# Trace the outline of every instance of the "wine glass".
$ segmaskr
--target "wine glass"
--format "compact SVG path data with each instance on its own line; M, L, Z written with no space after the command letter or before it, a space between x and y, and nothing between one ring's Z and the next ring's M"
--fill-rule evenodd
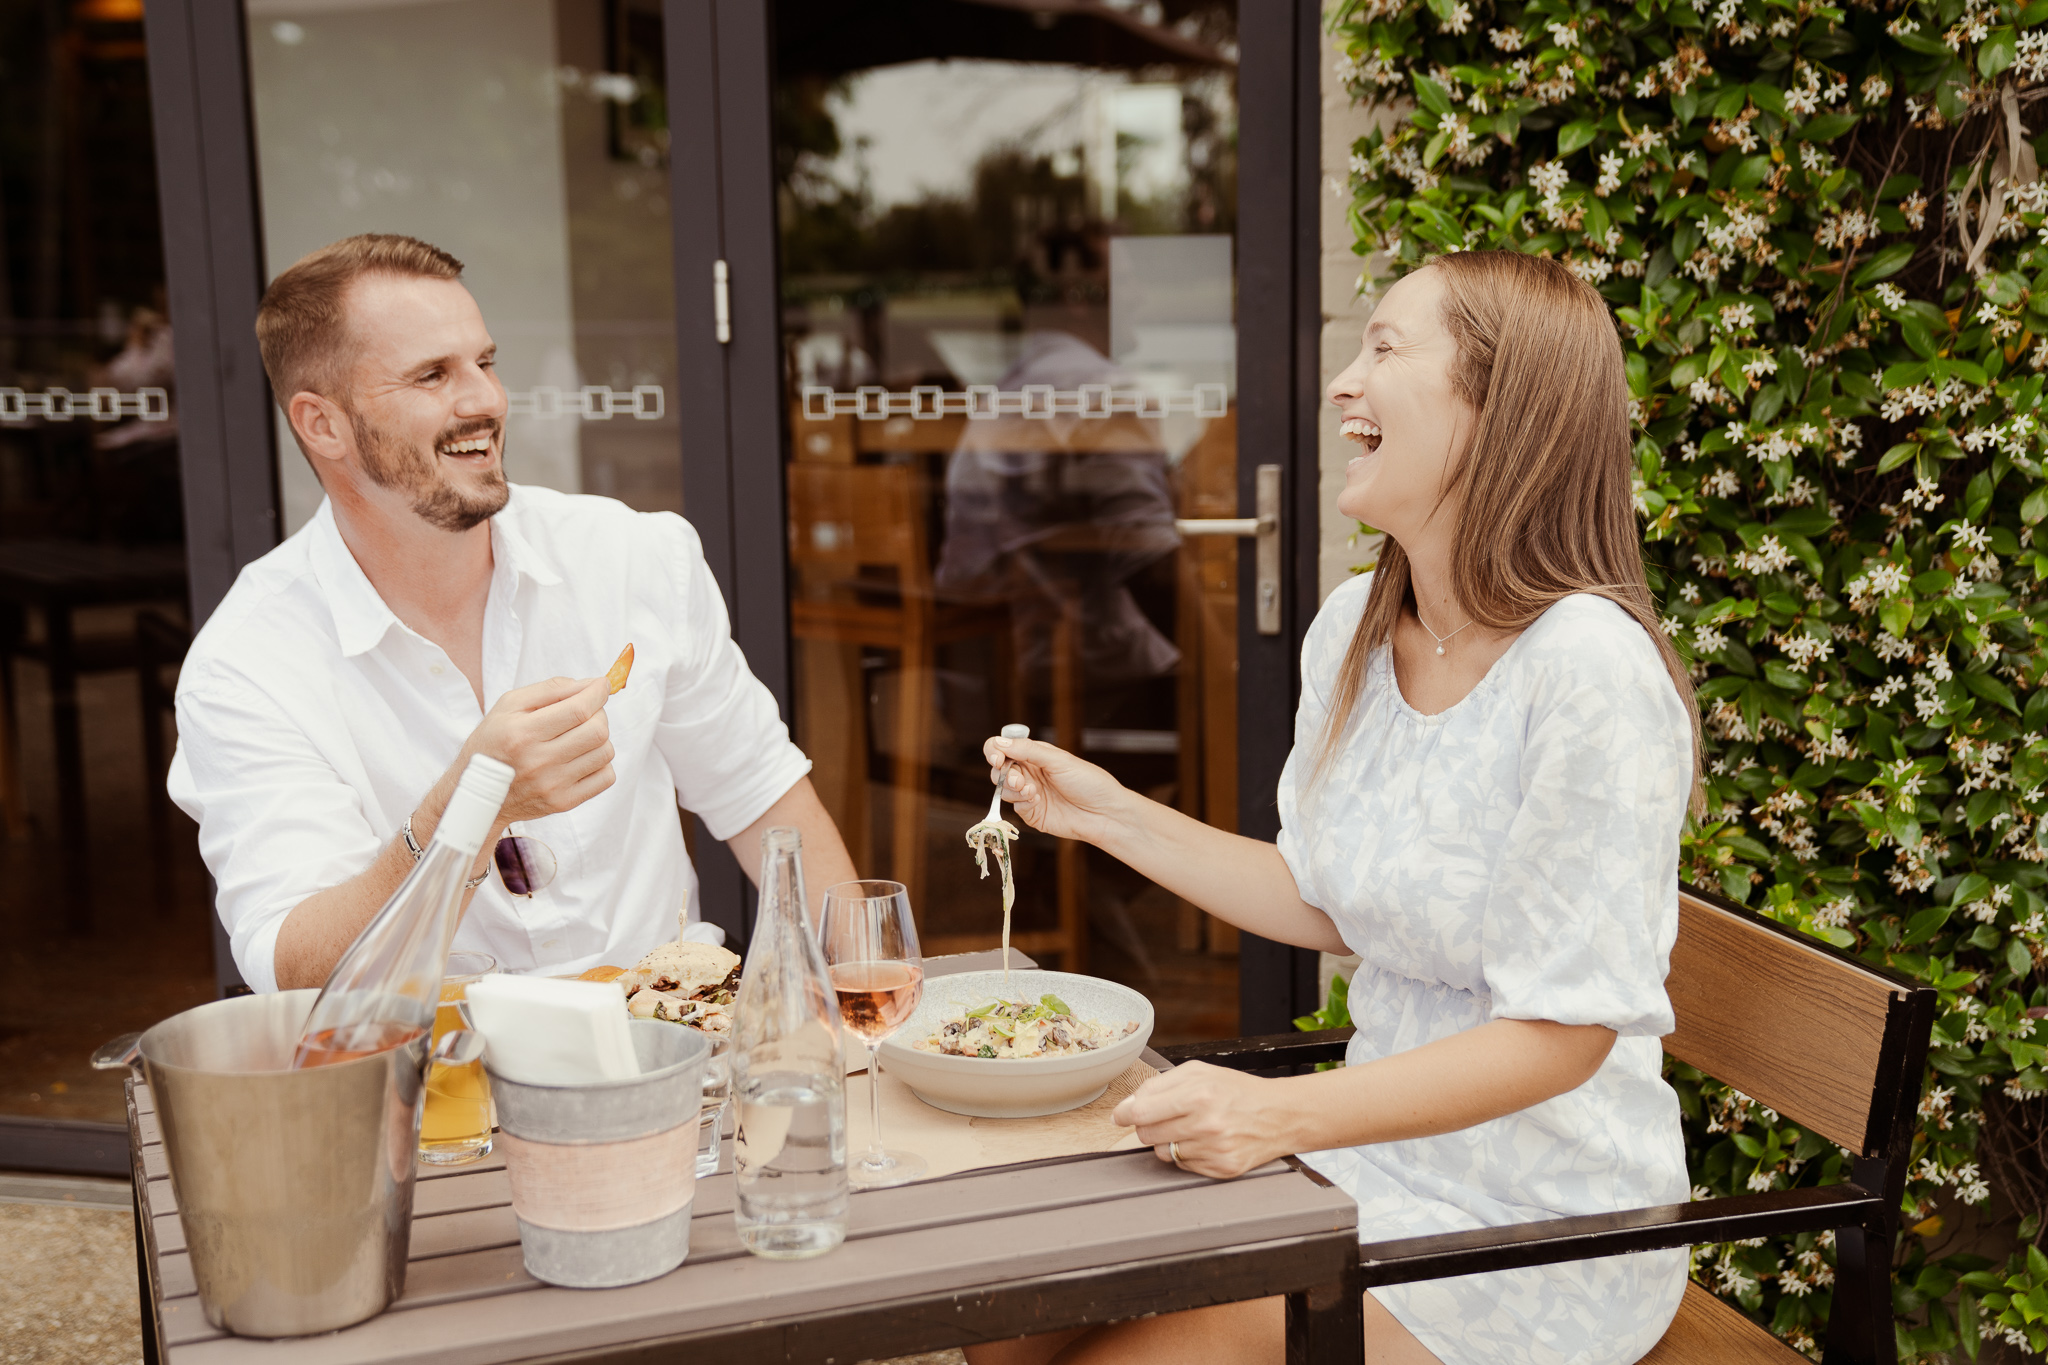
M881 1042L899 1029L915 1011L922 997L923 966L907 891L900 882L867 880L836 884L825 891L820 937L845 1025L864 1040L869 1053L868 1080L873 1107L870 1150L849 1164L850 1184L862 1189L900 1185L921 1177L928 1167L925 1159L915 1153L886 1150L882 1144L878 1049Z

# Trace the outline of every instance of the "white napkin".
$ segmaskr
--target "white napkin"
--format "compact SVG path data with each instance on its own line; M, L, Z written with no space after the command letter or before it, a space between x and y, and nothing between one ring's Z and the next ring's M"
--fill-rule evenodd
M491 975L470 984L465 991L472 1023L487 1041L489 1067L515 1082L540 1085L576 1084L632 1078L640 1073L628 1025L622 989L614 982L593 982L529 976Z

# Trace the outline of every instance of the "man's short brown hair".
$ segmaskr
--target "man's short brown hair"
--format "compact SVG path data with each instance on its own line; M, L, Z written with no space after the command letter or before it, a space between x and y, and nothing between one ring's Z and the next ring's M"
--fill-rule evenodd
M404 278L459 280L464 264L446 251L407 235L368 233L347 237L304 256L270 282L259 307L255 325L261 357L275 397L282 408L298 391L312 391L345 403L346 395L337 391L340 374L349 357L346 299L352 285L367 274L386 274Z

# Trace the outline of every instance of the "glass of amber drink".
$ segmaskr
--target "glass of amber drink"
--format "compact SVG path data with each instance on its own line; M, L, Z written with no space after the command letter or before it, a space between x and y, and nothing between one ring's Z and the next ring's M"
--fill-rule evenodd
M476 1161L491 1151L491 1106L487 1080L481 1060L460 1066L431 1065L426 1083L425 1104L419 1139L419 1159L430 1164L452 1165ZM460 951L449 954L433 1029L433 1043L438 1043L443 1034L463 1027L458 1008L469 984L497 970L495 959L484 953Z

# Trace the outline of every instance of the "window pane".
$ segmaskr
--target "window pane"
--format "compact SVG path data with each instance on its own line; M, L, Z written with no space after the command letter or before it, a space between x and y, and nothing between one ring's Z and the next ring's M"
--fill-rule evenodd
M942 33L856 24L844 9L800 2L778 7L776 127L790 442L788 462L795 723L821 791L864 872L908 883L928 953L995 946L1001 921L995 882L979 882L963 833L985 814L991 789L979 742L1011 720L1108 768L1128 785L1227 829L1235 826L1236 539L1181 537L1176 518L1235 517L1235 7L1184 0L1114 15L1038 15L998 6L957 5ZM1155 1000L1162 1042L1232 1034L1237 1016L1234 933L1102 855L1027 832L1018 848L1016 941L1041 963L1127 981Z
M91 1071L87 1058L102 1043L211 998L215 990L208 886L191 825L163 793L163 768L173 738L168 699L188 632L172 325L167 316L141 4L102 0L91 5L0 5L0 1114L119 1123L124 1117L121 1074Z
M659 0L462 0L374 6L302 0L249 0L249 54L267 266L273 276L309 251L356 232L394 232L417 236L457 255L500 350L499 373L513 399L506 441L506 475L515 482L617 497L642 510L681 510L677 423L669 409L675 370L667 144ZM301 526L318 506L320 488L279 417L279 470L287 532Z

